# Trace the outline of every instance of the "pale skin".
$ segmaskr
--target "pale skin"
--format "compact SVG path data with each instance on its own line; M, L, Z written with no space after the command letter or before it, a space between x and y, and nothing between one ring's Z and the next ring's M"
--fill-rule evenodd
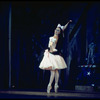
M51 74L48 86L47 91L49 94L52 87L52 83L55 77L55 92L57 92L58 84L59 78L59 74L58 69L54 69L56 70L51 70ZM60 35L61 31L59 27L57 27L54 31L54 36L52 37L56 38L56 44L57 44L59 37L59 33ZM72 22L72 20L69 20L67 24L65 26L64 24L63 32L65 30L70 22ZM51 49L49 52L53 52ZM51 44L52 46L52 43ZM52 66L51 65L51 67L52 67Z

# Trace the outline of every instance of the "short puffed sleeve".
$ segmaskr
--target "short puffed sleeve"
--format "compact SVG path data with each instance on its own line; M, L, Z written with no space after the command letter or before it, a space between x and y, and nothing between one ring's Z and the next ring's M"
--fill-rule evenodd
M49 40L49 42L48 47L52 46L53 42L54 44L56 40L54 37L50 37Z

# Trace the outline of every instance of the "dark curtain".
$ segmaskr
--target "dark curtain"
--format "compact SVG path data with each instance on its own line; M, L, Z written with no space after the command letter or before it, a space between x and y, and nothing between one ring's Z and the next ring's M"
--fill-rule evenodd
M9 80L9 61L8 58L9 60L8 56L9 58L8 54L9 56L8 49L8 33L9 27L8 29L9 17L9 4L8 3L0 2L0 87L1 89L6 88L8 88Z

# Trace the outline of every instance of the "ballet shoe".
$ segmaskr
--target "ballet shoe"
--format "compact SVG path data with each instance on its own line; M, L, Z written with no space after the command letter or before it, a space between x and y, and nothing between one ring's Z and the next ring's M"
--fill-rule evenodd
M47 93L50 93L50 91L52 88L52 86L48 85L47 89Z
M57 84L56 83L54 87L55 93L59 92L58 91L59 86Z

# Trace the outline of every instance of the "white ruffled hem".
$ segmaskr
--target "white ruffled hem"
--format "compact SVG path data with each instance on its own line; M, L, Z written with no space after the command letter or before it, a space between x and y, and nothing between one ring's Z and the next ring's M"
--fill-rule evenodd
M48 52L48 51L47 49L44 53L44 56L39 66L40 69L49 70L62 69L67 68L67 66L63 58L64 57L62 57L59 55L54 55Z

